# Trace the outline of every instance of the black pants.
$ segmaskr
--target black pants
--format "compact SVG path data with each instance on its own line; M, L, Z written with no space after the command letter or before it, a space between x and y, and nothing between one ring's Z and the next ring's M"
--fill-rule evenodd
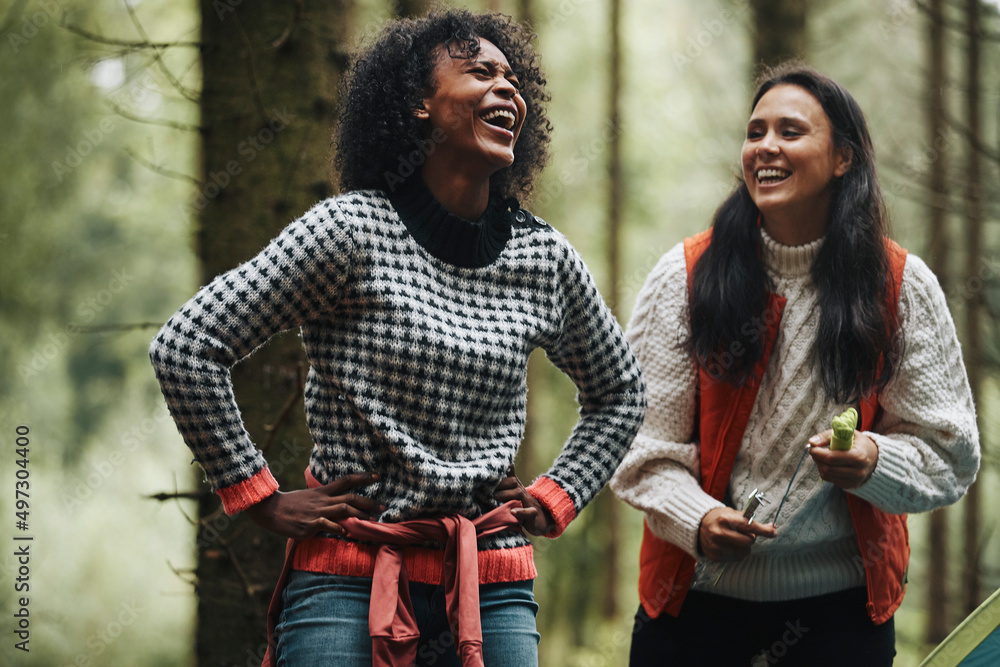
M892 665L895 649L894 623L892 619L881 625L875 625L866 614L866 589L858 588L822 596L779 602L750 602L722 596L693 591L689 592L677 618L665 613L652 620L641 606L635 618L630 657L630 667L749 667L753 665L865 667L886 667Z

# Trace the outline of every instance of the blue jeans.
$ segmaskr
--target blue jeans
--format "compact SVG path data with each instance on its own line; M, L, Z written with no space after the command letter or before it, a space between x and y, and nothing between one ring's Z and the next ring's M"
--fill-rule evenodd
M372 649L368 625L368 614L372 583L370 578L340 576L292 570L283 594L283 607L275 632L277 667L371 667ZM532 581L480 585L480 607L485 667L530 667L538 665L537 649L539 638L535 623L537 605L534 601ZM436 585L410 582L410 592L413 608L421 633L416 664L420 667L462 667L447 623L444 588Z

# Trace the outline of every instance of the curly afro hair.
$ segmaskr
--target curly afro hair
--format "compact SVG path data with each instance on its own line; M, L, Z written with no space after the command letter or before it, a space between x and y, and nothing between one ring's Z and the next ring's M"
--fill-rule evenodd
M432 13L425 18L395 20L381 31L374 43L356 58L346 75L341 93L342 106L339 125L335 132L335 151L334 164L342 191L365 189L387 190L400 180L401 165L409 155L426 144L424 123L413 114L427 92L434 90L435 47L444 44L452 57L471 58L478 54L480 37L496 45L506 57L521 84L521 94L529 110L518 139L513 165L492 174L490 187L493 194L529 200L535 178L547 160L550 125L544 105L549 101L545 80L531 42L535 36L527 28L500 14L474 14L466 10L457 9Z

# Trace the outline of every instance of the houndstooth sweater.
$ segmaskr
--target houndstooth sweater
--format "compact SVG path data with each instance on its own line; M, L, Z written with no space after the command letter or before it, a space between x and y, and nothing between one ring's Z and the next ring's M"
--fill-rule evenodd
M639 368L617 322L604 303L582 259L562 234L522 211L500 243L495 260L485 266L461 267L439 259L418 243L384 193L363 190L323 201L288 227L252 260L216 278L178 311L154 338L149 353L165 398L180 432L230 513L238 512L272 494L278 486L243 427L228 369L278 332L299 326L310 366L305 389L305 412L314 443L309 470L324 485L350 472L377 471L380 481L359 491L388 507L377 519L388 522L455 513L473 518L497 506L492 493L513 461L524 430L527 358L537 346L577 384L581 418L551 468L529 489L553 515L558 535L609 479L640 425L646 404ZM518 532L481 541L480 549L510 549L506 563L483 580L513 580L534 577L528 541ZM368 554L350 549L330 552L334 538L313 539L312 568L368 576ZM434 580L439 563L426 566L423 577L411 564L411 580Z

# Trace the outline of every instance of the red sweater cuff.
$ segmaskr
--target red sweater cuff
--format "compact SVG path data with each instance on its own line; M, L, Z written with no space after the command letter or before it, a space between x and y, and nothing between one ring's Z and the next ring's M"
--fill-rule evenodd
M266 466L254 476L237 484L216 490L217 494L221 497L226 514L233 515L242 511L268 497L278 490L279 484Z
M548 510L557 525L551 532L547 533L545 537L555 538L562 534L568 525L576 517L576 509L572 500L565 490L556 482L545 476L541 476L526 489L533 496Z

